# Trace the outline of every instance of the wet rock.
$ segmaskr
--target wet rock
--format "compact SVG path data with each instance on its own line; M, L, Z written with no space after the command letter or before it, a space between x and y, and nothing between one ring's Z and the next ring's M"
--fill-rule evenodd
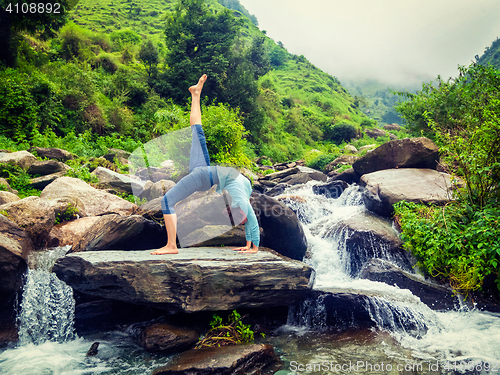
M90 356L94 356L98 354L98 348L100 343L98 342L94 342L91 346L87 352L86 356L88 357Z
M403 200L411 202L441 205L451 201L455 187L452 182L453 176L430 169L403 168L405 169L392 169L379 171L363 175L360 180L360 185L365 187L363 197L366 207L370 210L382 216L391 217L393 212L393 204Z
M297 167L293 168L291 168L269 174L259 179L261 183L264 183L264 181L269 181L278 179L282 179L293 174L295 174L299 172L301 170Z
M98 251L73 253L57 260L52 270L58 277L79 292L103 298L113 299L138 305L145 305L165 309L171 312L217 311L251 307L285 306L296 303L309 294L313 272L312 268L302 262L292 260L264 248L260 247L257 254L241 254L225 248L198 248L180 249L179 253L161 256L150 255L150 251Z
M439 148L430 139L423 137L417 138L407 138L400 140L395 140L387 142L359 159L353 165L353 169L360 176L366 174L382 170L394 168L424 168L435 169L439 158Z
M38 161L36 157L32 154L27 151L18 151L16 152L8 153L0 155L0 163L11 163L16 165L22 168L22 169L26 170L33 164Z
M335 181L338 180L347 182L348 184L357 183L359 182L359 175L355 172L353 168L350 168L339 174L336 174L330 178Z
M273 198L265 195L253 192L250 200L260 224L264 231L265 237L260 246L268 247L287 257L298 260L302 260L307 249L307 241L302 226L294 212L284 204Z
M264 194L270 197L275 197L279 195L283 194L286 188L290 187L291 186L285 183L279 183L273 187L264 191Z
M47 200L34 196L30 196L20 200L5 204L0 206L0 211L4 211L7 212L9 218L25 231L31 239L35 247L42 244L43 242L55 223L55 214L53 209Z
M27 258L29 253L33 250L32 243L27 233L23 230L14 222L3 215L0 215L0 305L11 299L13 295L19 291L22 287L23 281L23 276L27 268Z
M155 222L138 215L123 216L114 214L110 214L101 217L93 223L91 227L87 229L86 233L82 235L81 239L73 242L72 252L108 250L138 250L159 248L163 246L167 243L166 232L159 224Z
M329 238L340 237L345 241L347 261L346 262L346 272L353 277L358 276L364 264L372 258L379 258L390 259L399 264L404 265L405 269L410 269L413 263L410 254L400 248L402 243L396 230L392 228L391 221L377 216L367 211L363 211L355 215L337 222L334 226L324 233L324 238Z
M386 261L381 259L371 259L363 268L360 274L360 278L382 282L391 285L395 285L402 289L408 289L424 303L433 310L447 310L454 309L457 302L458 301L451 288L431 282L401 269Z
M194 375L210 374L227 375L237 374L260 375L269 375L275 373L281 366L281 362L269 344L254 344L252 345L240 345L228 346L217 348L195 349L182 353L166 366L158 368L153 371L153 375L193 374Z
M146 351L153 352L178 351L191 347L198 341L199 335L195 330L188 328L175 326L165 323L156 323L146 327L142 332L139 338L139 343Z
M75 200L85 213L90 216L98 216L113 213L123 215L131 215L136 211L137 206L119 197L98 189L96 189L79 179L68 177L60 177L50 184L41 192L40 197L46 199L53 199L65 197Z
M335 180L328 183L320 185L316 185L312 186L312 189L315 195L323 195L329 198L337 199L342 193L349 185L344 181L339 180Z

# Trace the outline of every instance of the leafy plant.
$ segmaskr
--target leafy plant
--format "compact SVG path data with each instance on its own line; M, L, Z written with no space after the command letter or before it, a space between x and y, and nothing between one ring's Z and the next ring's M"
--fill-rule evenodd
M482 208L470 206L466 203L453 202L443 207L428 206L401 201L395 204L395 218L401 228L405 248L417 256L421 264L430 275L448 280L454 289L461 292L467 292L481 288L484 279L487 275L500 272L500 239L498 235L500 228L500 209L496 206L490 206Z
M235 345L254 341L254 332L250 329L250 325L246 325L241 321L246 317L241 315L234 309L228 317L227 323L224 323L222 318L214 313L210 326L211 328L207 333L203 339L198 342L196 349L207 347Z
M79 211L78 208L70 204L69 203L65 211L57 214L55 220L55 224L61 224L59 223L70 221L75 219L78 218Z

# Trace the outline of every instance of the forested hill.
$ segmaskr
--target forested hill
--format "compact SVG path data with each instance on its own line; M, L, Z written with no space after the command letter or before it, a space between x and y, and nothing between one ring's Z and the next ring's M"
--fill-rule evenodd
M13 69L0 69L1 107L9 110L0 111L0 129L3 135L17 142L32 145L42 135L51 133L57 137L78 136L132 139L129 148L164 133L185 125L188 95L186 90L203 72L209 75L204 103L214 123L225 123L239 139L223 138L220 130L213 129L213 136L208 139L218 160L240 163L256 155L267 155L278 161L300 158L310 149L331 150L331 142L340 143L360 134L361 128L375 125L358 109L359 104L342 86L338 80L312 65L305 57L289 54L281 43L273 41L255 26L258 22L235 0L100 0L80 0L68 14L68 22L47 39L42 38L39 30L47 30L47 24L26 30L21 27L13 28L12 33L19 36L17 62ZM229 11L222 3L234 9Z
M500 38L497 38L490 47L486 47L485 51L481 57L476 56L476 62L481 65L485 65L490 64L500 70Z

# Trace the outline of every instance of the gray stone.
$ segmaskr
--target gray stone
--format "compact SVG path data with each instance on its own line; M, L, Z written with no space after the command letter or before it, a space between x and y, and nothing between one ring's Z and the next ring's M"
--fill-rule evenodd
M29 184L29 186L34 188L37 189L42 190L51 183L55 181L57 178L62 177L64 176L66 172L62 171L64 172L59 172L35 178L30 179Z
M360 185L365 187L363 194L363 198L368 209L382 216L390 217L393 212L393 204L403 200L411 202L442 205L452 200L453 190L455 187L452 182L453 176L430 169L402 168L404 169L392 169L379 171L363 175L360 180Z
M391 123L393 124L388 124L383 127L383 129L391 131L398 131L402 129L403 128L399 125L395 123Z
M100 251L73 253L59 259L52 269L59 278L78 291L87 294L137 304L146 304L174 312L179 311L189 312L227 310L233 309L278 306L288 306L302 300L309 293L312 282L313 269L302 262L291 260L265 248L260 248L257 254L242 254L226 248L190 248L180 250L178 254L174 254L158 256L150 255L150 250L142 251Z
M376 138L386 136L386 132L381 129L377 128L372 128L374 129L367 129L366 128L365 133L368 137L376 139Z
M20 200L20 198L15 194L8 191L0 191L0 205L6 204L7 203L14 202Z
M78 202L78 208L90 216L97 216L112 213L123 215L132 215L137 209L136 205L117 196L95 188L89 185L80 179L68 177L60 177L50 184L41 192L40 197L46 199L56 199L64 197L70 198Z
M74 158L72 154L70 152L57 148L45 148L35 147L30 149L30 152L36 152L38 156L42 158L55 159L61 161L65 161L70 160Z
M145 182L138 179L132 178L128 175L122 174L103 167L98 167L91 173L98 177L99 181L99 185L104 188L109 188L114 189L122 193L131 194L135 191L136 192L142 191Z
M430 139L423 137L417 138L407 138L400 140L395 140L385 143L359 159L353 164L353 168L358 175L362 175L385 169L398 168L426 168L435 169L439 158L439 149Z
M0 163L12 163L20 167L25 170L26 170L33 164L38 161L36 157L32 154L27 151L19 151L0 155Z
M65 172L71 168L65 164L61 162L54 160L44 160L42 161L38 161L34 163L29 167L27 171L29 174L36 175L36 174L44 176L60 172Z
M0 185L2 185L7 189L5 190L11 193L16 194L18 193L18 191L11 188L7 180L3 178L0 178Z
M87 231L79 240L73 243L72 252L110 250L139 250L163 247L167 242L166 231L157 223L137 215L124 216L113 214L101 216Z
M288 176L299 172L300 171L299 167L294 167L296 168L290 168L277 172L272 173L260 178L260 182L263 183L263 181L266 181L278 179L282 179Z

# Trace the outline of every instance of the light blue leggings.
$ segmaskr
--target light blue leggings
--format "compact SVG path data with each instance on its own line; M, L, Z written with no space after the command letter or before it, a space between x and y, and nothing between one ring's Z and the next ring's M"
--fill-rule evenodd
M210 161L204 133L202 126L198 124L191 126L192 134L192 142L190 152L189 174L181 179L177 184L166 193L161 201L161 205L163 214L175 214L174 208L175 204L197 191L204 191L208 190L214 185L219 183L216 166L210 166Z

